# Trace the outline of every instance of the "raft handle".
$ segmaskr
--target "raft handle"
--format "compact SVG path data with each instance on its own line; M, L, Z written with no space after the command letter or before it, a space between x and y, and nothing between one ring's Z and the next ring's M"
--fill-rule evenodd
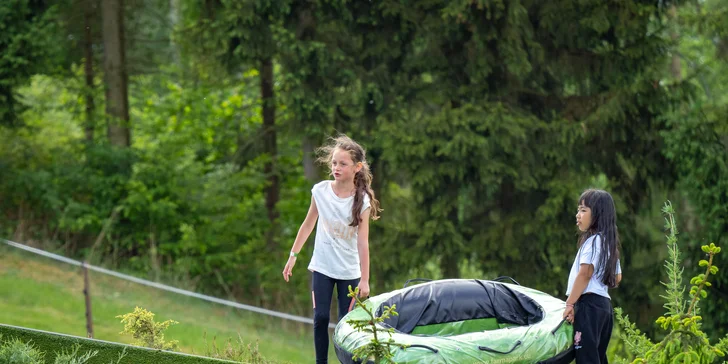
M434 348L424 345L418 344L414 344L412 345L407 345L407 349L416 347L428 349L434 353L438 353L438 350ZM400 349L405 350L405 348L401 347L400 348Z
M500 351L484 346L478 346L479 351L480 350L485 351L502 354L508 354L514 351L518 346L522 344L522 343L519 339L510 350L506 352Z
M423 282L427 282L432 281L432 279L420 278L414 278L406 281L403 287L404 288L406 288L410 282L419 282L417 281Z
M561 320L561 321L551 332L552 335L555 335L555 332L566 322L566 318L565 318Z
M492 280L495 281L500 281L505 279L509 279L510 280L514 283L520 286L520 283L519 283L514 279L512 277L506 276L501 276L496 278Z

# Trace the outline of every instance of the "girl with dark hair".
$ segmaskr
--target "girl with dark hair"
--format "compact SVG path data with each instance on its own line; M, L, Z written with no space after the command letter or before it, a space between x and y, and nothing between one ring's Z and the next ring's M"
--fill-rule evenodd
M619 238L616 222L616 210L612 196L607 192L602 190L588 189L580 196L578 210L576 217L576 224L581 232L578 242L578 250L569 275L567 290L566 308L563 317L574 325L574 338L575 358L577 364L594 363L608 363L606 354L613 326L613 310L608 292L608 288L616 288L621 281L622 275L620 263Z
M317 363L327 363L329 342L328 329L332 295L335 285L337 290L339 320L347 313L349 305L348 286L358 287L360 297L369 297L369 219L378 220L379 204L371 188L372 178L364 150L359 144L343 135L332 140L332 144L319 148L322 155L318 162L329 166L333 180L327 180L317 183L312 189L312 198L308 213L299 230L283 273L284 279L288 282L299 253L316 224L316 231L313 255L308 268L312 273L312 296L314 315L314 340Z

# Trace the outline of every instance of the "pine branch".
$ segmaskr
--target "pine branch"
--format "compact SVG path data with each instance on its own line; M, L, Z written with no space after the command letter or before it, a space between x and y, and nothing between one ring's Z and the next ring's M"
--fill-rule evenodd
M396 305L389 306L385 306L381 316L377 317L374 312L374 309L366 306L361 300L358 294L359 290L358 287L354 290L349 286L349 296L355 300L356 306L362 309L368 316L364 319L347 321L356 331L371 333L373 337L371 341L365 345L354 350L353 360L362 359L374 359L378 364L382 361L389 363L394 363L392 360L393 355L391 352L392 346L404 349L409 345L395 343L391 336L394 331L393 329L382 329L377 327L377 324L382 322L387 318L393 315L399 315L396 311ZM387 333L390 335L389 339L385 341L380 339L377 332Z
M710 287L712 284L708 280L709 276L718 272L717 267L713 266L713 258L716 253L720 252L720 248L716 247L714 243L711 243L710 246L703 246L701 249L709 255L709 261L701 260L698 264L706 267L706 272L695 277L691 280L691 284L696 285L691 288L690 294L693 296L688 312L688 317L697 312L697 305L700 299L706 297L707 293L704 289L704 287Z
M624 315L621 307L616 307L614 310L619 325L623 330L624 342L630 353L636 356L643 356L655 345L652 341L648 339L644 333L641 333L639 329L637 329L635 324L630 322L628 316Z
M684 293L685 289L682 283L682 275L684 270L681 266L680 253L677 243L678 230L675 222L674 213L674 208L669 200L665 205L662 210L667 216L665 219L665 228L670 232L667 238L668 254L668 258L664 264L668 277L668 283L661 282L666 288L666 294L662 296L665 300L666 315L683 315L685 308Z

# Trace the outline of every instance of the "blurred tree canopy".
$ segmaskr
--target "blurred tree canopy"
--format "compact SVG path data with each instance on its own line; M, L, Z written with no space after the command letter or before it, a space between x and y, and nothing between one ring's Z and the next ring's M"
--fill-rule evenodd
M728 4L720 0L673 1L397 0L361 1L190 0L120 1L116 15L93 0L11 0L0 3L0 207L2 236L83 258L93 250L98 263L128 269L203 292L232 297L244 302L309 314L307 266L314 239L304 247L293 283L284 284L280 276L287 253L307 210L312 184L328 175L327 167L314 165L314 147L342 131L366 146L384 211L370 233L373 294L397 288L408 278L512 276L524 284L563 298L569 266L576 251L575 210L581 190L591 187L607 188L616 197L626 279L613 298L647 332L661 309L661 267L666 254L660 209L666 198L675 202L693 251L684 254L698 260L702 243L724 244L728 219ZM704 307L713 315L705 330L715 337L724 335L728 317L723 299ZM110 46L104 15L122 19L121 43ZM128 121L120 120L107 105L118 105L121 87L128 90ZM128 148L111 139L111 127L129 128ZM728 297L728 273L719 271L715 285L716 294ZM123 71L127 76L108 83L109 74Z

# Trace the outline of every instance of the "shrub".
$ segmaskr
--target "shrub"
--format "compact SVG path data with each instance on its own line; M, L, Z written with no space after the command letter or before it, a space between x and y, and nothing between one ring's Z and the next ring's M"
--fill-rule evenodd
M125 324L124 329L120 334L130 334L136 340L135 345L157 349L174 351L178 349L178 342L176 339L165 343L164 333L169 326L179 323L173 320L169 320L159 323L154 321L154 313L140 307L136 307L132 313L116 316L117 318L121 318L121 323Z
M4 342L2 340L2 336L0 336L0 363L5 364L44 364L44 354L33 345L30 343L26 343L16 338L8 340Z
M701 329L701 323L704 317L700 316L699 302L708 296L706 289L712 285L707 279L719 271L712 259L722 250L713 243L701 247L707 258L700 261L699 265L705 268L705 273L698 274L690 280L691 287L688 296L689 300L685 300L685 288L682 282L683 269L677 239L678 232L675 220L673 207L668 201L663 209L666 219L668 255L665 266L668 280L664 297L666 313L655 321L666 332L665 337L655 344L635 327L620 308L616 308L617 320L622 329L621 335L630 354L634 355L633 364L642 363L660 364L675 363L685 363L706 364L713 363L723 358L728 347L728 336L722 339L716 344L711 344L707 336ZM627 363L626 359L620 358L618 362Z

